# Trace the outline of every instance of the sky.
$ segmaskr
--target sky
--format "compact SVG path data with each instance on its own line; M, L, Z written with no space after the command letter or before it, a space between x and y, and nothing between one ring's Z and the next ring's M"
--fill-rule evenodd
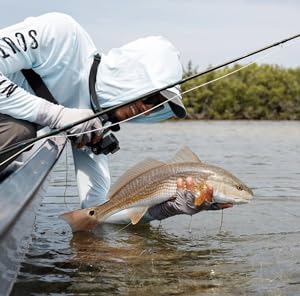
M0 29L21 21L28 16L34 16L53 11L63 12L69 14L79 22L91 36L100 52L106 53L109 49L120 46L141 37L153 35L162 35L171 41L180 51L183 65L185 68L189 60L199 71L205 69L209 66L215 66L281 40L300 33L300 0L294 0L146 0L105 0L72 0L59 0L43 1L31 0L21 1L11 0L2 2L1 7ZM262 63L275 64L286 67L300 67L300 38L295 40L268 52L266 57L258 62ZM250 59L244 62L256 60L257 57Z

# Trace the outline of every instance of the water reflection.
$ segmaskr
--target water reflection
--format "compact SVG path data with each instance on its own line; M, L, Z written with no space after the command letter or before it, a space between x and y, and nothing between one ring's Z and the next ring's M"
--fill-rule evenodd
M245 273L240 274L233 269L236 262L232 262L231 249L213 247L207 239L195 241L185 238L172 236L161 228L149 226L136 226L123 229L117 226L106 225L97 229L96 233L76 233L70 243L74 255L72 259L78 266L77 277L72 279L72 286L67 289L77 294L86 291L87 285L90 292L101 292L114 293L121 291L130 295L163 295L173 295L182 294L188 291L188 295L196 295L201 292L208 291L221 293L224 289L222 284L225 279L234 282L245 282ZM222 239L227 236L223 234Z

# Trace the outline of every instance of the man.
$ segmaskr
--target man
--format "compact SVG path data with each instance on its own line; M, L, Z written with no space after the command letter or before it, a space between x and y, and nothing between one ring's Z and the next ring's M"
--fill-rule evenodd
M56 129L92 115L89 87L89 75L97 50L89 35L74 19L67 15L59 13L50 13L37 17L31 17L20 23L4 29L0 31L0 151L11 144L36 136L36 126L48 126ZM95 89L98 102L102 109L128 102L150 91L161 88L182 78L182 70L178 52L171 43L161 37L149 37L134 41L119 48L113 49L106 55L101 53L101 61L97 71ZM110 179L106 156L93 154L91 150L85 145L91 143L96 144L101 141L101 130L79 137L76 144L72 146L79 193L82 207L89 207L105 202L107 192L110 186ZM180 98L180 91L175 86L157 95L155 99L161 101L177 95L175 99L165 104L163 109L140 116L133 120L141 122L155 122L169 118L174 115L181 118L185 116L186 112ZM41 77L58 103L57 105L35 95L21 71L23 69L32 69ZM123 120L148 110L154 106L151 100L143 100L120 108L114 115L117 120ZM71 135L102 128L102 122L96 118L74 127L68 131Z

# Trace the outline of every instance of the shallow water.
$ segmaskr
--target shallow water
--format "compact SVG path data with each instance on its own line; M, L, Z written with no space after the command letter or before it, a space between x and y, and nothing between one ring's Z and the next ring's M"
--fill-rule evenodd
M221 211L201 213L193 217L189 231L190 217L178 216L164 220L161 224L154 222L146 226L130 226L126 228L105 225L94 233L78 233L73 236L67 224L58 218L59 214L78 207L78 199L70 149L63 156L53 171L49 188L38 211L32 242L13 290L12 295L151 295L299 295L300 289L300 122L219 122L189 121L185 122L171 122L154 125L125 125L119 134L122 150L112 157L111 170L113 181L132 165L147 157L155 157L166 161L183 145L188 145L203 161L223 167L237 176L254 190L255 198L251 203L224 210L223 224L221 230Z

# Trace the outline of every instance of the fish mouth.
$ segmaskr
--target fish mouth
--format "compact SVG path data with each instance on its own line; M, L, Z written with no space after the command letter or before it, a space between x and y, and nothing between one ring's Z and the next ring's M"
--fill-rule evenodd
M233 207L233 204L231 203L221 203L213 202L210 206L210 210L219 210Z
M222 204L229 204L233 205L246 204L250 201L252 197L251 198L237 197L225 196L225 195L221 193L216 193L218 194L214 194L212 201L213 203Z
M224 204L230 204L235 205L246 204L250 201L245 199L230 198L232 197L222 198L216 197L216 198L214 197L212 201L213 203Z
M221 209L229 208L233 207L233 204L231 203L216 203L216 204L220 210Z

